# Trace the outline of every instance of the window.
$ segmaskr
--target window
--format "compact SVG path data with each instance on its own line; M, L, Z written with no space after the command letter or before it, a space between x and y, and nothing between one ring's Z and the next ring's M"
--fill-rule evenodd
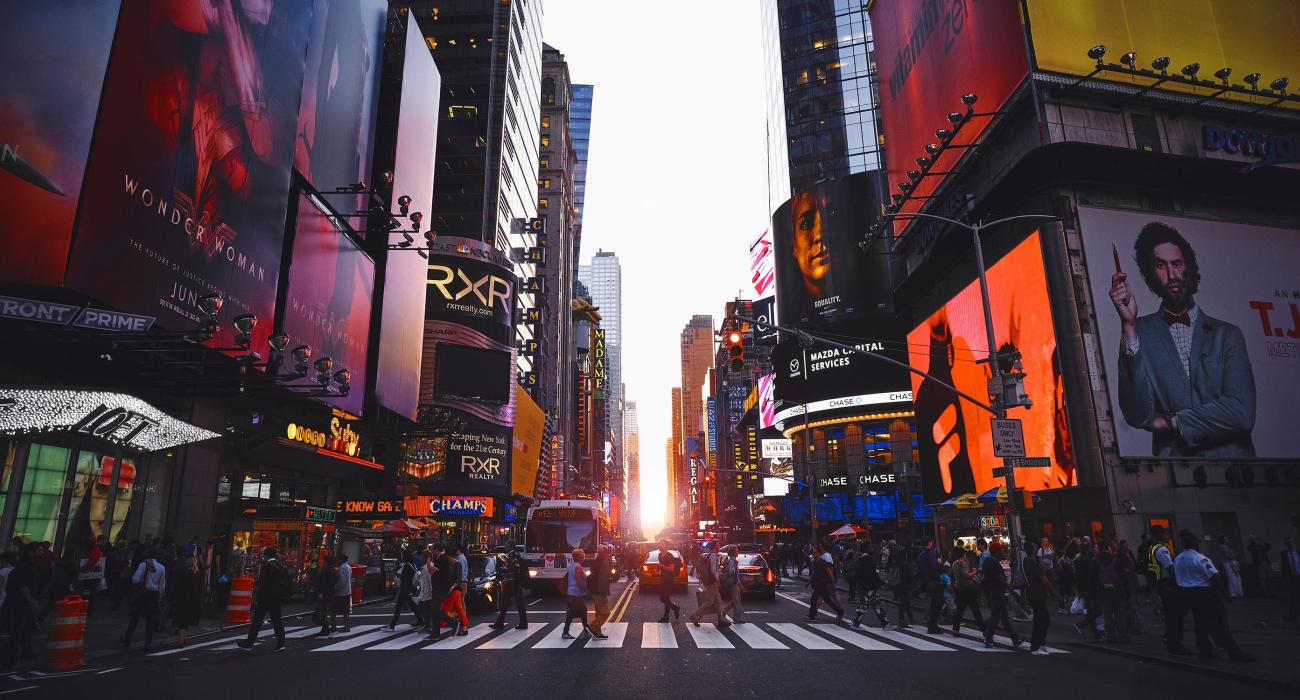
M540 178L539 181L539 188L544 189L551 189L551 178Z
M1133 114L1131 118L1135 143L1136 147L1140 150L1156 153L1162 152L1157 124L1153 115Z
M540 144L542 148L546 148L550 146L550 135L543 134L540 138Z
M538 209L547 209L549 206L549 199L546 197L540 197L538 200Z
M539 158L539 169L550 169L550 160L549 156Z
M545 116L542 116L540 126L543 129L547 129L551 128L551 120L549 115Z

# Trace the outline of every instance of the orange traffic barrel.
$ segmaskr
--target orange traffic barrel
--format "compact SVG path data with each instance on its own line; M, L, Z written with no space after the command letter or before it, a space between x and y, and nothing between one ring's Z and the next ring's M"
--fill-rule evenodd
M225 623L250 623L254 579L247 577L232 579L225 617Z
M48 638L46 646L48 663L53 668L63 670L79 668L86 665L84 657L84 638L88 609L88 600L78 595L68 595L63 600L54 602L53 617L49 624Z

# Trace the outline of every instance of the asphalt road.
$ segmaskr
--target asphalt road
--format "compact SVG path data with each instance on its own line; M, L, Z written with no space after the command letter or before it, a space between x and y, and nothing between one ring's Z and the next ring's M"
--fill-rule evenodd
M928 636L915 626L910 632L855 630L824 613L816 624L807 622L806 590L801 582L785 581L775 601L746 600L740 624L721 631L710 620L697 629L686 618L695 607L693 594L675 593L683 617L665 626L656 623L663 611L657 596L623 580L613 586L614 612L607 642L560 640L563 605L559 598L531 598L528 633L490 630L491 615L471 615L471 635L428 644L402 624L394 634L387 631L388 613L371 606L356 610L351 634L320 640L307 637L317 630L292 623L288 651L272 653L273 640L265 636L251 652L234 647L235 634L218 635L195 641L185 650L170 644L100 659L87 668L66 674L36 675L30 672L0 675L0 696L24 698L183 698L187 700L254 698L506 697L543 698L943 697L1124 698L1212 698L1243 692L1243 687L1227 680L1064 646L1047 658L1002 646L985 650L976 637ZM1251 698L1292 696L1250 687Z

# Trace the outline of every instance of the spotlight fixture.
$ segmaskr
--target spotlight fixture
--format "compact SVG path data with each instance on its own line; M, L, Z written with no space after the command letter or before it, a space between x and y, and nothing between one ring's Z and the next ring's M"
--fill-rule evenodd
M1231 67L1224 67L1215 72L1215 77L1219 79L1226 88L1228 85L1228 79L1232 72Z
M1130 51L1120 57L1120 63L1131 70L1135 70L1136 52Z
M296 347L291 350L291 354L297 362L291 375L298 377L304 377L308 374L309 367L308 363L312 354L312 348L308 345L303 344Z
M398 243L399 248L409 248L414 243L414 239L409 233L403 232L402 234L404 240Z
M412 230L418 232L422 223L423 215L422 213L417 211L410 214L409 218L412 224Z
M924 150L931 156L936 156L941 150L939 145L932 143L924 146Z
M209 294L203 296L198 299L198 305L199 309L202 313L210 318L215 318L224 304L221 296L217 294Z
M971 107L977 102L978 98L977 94L971 93L966 93L961 96L961 100L967 107Z
M1166 74L1170 63L1170 56L1160 56L1151 63L1152 68L1159 71L1162 74Z
M287 345L290 339L287 333L280 332L271 335L268 339L268 344L271 350L277 353L283 352Z
M1195 79L1200 69L1200 64L1195 62L1183 67L1180 71L1183 75L1189 78Z
M428 246L432 246L432 245L436 240L438 235L436 230L430 229L424 233L424 237Z
M233 324L238 332L234 342L238 345L245 346L251 344L251 333L258 323L258 316L251 314L243 314L236 316L233 320Z
M409 195L402 195L397 199L400 214L404 215L408 215L412 199Z
M1098 66L1104 65L1102 60L1106 52L1106 45L1096 45L1089 49L1087 54L1089 58L1095 60Z
M909 170L906 174L909 179L913 182L920 180L922 176L921 172L916 170Z
M946 142L953 137L953 133L946 129L938 129L935 133L936 138L937 138L942 142Z
M383 172L383 177L386 183L391 186L394 181L394 174L392 170L387 170Z
M1280 77L1270 82L1270 89L1276 92L1284 93L1289 84L1289 78L1285 77Z
M964 117L963 113L957 112L952 112L947 115L947 119L955 126L959 125L963 121Z
M1243 81L1250 86L1252 90L1258 90L1258 83L1261 78L1261 74L1257 72L1251 73L1243 77Z
M322 386L328 386L331 380L332 358L328 356L322 356L314 361L313 365L317 372L317 382Z
M919 157L915 159L916 164L923 168L927 166L931 163L930 159L923 157Z
M908 193L913 190L914 186L912 183L908 182L898 183L898 188L905 193Z
M334 381L338 386L338 393L342 396L347 396L350 390L350 381L351 373L348 368L343 368L332 373Z

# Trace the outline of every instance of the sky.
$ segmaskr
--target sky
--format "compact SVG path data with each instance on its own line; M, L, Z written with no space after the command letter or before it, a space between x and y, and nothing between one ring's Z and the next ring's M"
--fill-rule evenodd
M768 227L763 63L758 3L660 0L654 3L611 2L607 0L545 0L543 39L565 55L573 82L595 85L581 256L585 264L600 248L618 253L623 271L623 370L627 400L636 401L639 413L642 516L646 536L657 534L666 506L666 442L671 434L671 389L680 382L680 332L693 314L712 314L719 323L724 303L741 295L748 280L748 246Z

